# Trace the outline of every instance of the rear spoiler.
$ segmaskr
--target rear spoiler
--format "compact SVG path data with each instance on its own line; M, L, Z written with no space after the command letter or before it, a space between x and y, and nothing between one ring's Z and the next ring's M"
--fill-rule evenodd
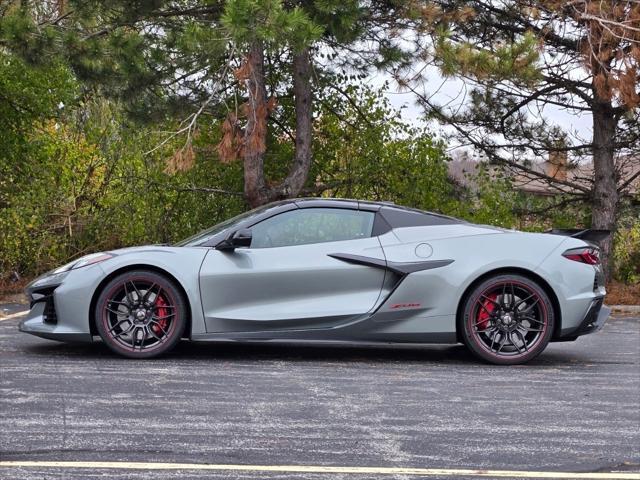
M610 230L594 229L551 229L544 232L551 234L567 236L593 242L598 242L607 238L611 234Z

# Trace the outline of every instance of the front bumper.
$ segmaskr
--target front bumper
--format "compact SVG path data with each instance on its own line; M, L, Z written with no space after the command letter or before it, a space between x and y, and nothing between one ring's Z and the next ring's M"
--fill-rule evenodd
M20 331L48 339L66 342L92 342L92 335L65 324L51 323L48 318L45 312L46 306L45 302L38 302L33 305L26 318L19 325Z
M67 342L91 342L93 338L89 324L89 318L91 295L99 281L104 278L104 274L99 265L93 265L80 269L56 274L48 273L35 280L26 287L26 294L30 301L31 307L26 319L21 322L19 326L20 331L49 339Z

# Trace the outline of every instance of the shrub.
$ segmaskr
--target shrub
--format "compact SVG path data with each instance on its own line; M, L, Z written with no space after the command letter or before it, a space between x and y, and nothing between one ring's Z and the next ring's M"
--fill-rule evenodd
M615 244L613 257L614 278L628 284L640 283L640 217L636 216L629 224L618 229L615 240Z

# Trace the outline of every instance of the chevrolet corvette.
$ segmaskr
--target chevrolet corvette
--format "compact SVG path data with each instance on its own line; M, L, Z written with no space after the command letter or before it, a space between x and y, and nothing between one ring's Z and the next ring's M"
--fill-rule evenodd
M75 260L34 280L26 287L31 307L19 330L49 339L74 342L90 342L100 338L114 353L133 358L150 358L169 352L182 338L200 342L233 341L303 341L365 343L463 343L476 357L494 364L520 364L535 358L550 342L569 341L601 329L611 311L603 305L605 291L598 248L588 241L599 233L593 230L528 233L475 224L455 218L381 202L315 198L287 200L266 205L233 218L171 246L153 245L96 253Z

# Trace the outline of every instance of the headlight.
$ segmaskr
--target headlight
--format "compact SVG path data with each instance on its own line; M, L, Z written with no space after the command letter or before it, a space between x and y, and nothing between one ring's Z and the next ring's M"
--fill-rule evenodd
M87 266L107 260L114 257L114 254L106 253L95 253L80 258L60 267L56 269L51 273L56 274L65 272L70 270L79 268Z

